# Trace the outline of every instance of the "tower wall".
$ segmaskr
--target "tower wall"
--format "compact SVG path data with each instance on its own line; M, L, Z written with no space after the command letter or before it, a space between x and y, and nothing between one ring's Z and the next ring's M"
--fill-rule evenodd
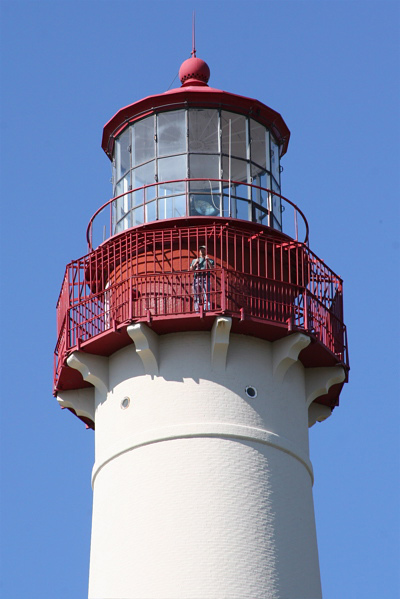
M231 335L226 362L217 359L210 332L167 334L157 338L159 374L147 374L137 346L126 347L101 363L103 381L108 379L108 391L99 385L95 392L96 456L93 472L94 495L89 597L113 599L213 599L217 597L315 599L321 595L312 492L312 469L308 457L307 382L303 366L284 352L277 361L276 344L243 335ZM249 384L257 390L257 397L249 398L244 391ZM130 406L122 410L121 401L128 397Z

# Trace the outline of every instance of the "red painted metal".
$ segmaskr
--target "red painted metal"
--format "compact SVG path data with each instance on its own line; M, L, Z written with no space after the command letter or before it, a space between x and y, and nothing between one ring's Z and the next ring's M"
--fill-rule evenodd
M192 57L183 62L180 68L179 73L179 78L182 84L186 86L189 85L206 85L210 77L210 71L209 67L206 62L199 58L192 56Z
M252 335L273 341L295 331L304 331L314 342L303 351L300 358L306 366L342 364L348 369L347 339L343 319L341 279L304 244L266 227L245 221L205 217L192 218L159 221L131 229L113 237L85 256L67 265L57 306L58 339L55 354L55 390L88 386L66 363L67 355L78 348L95 354L108 355L131 342L125 330L130 322L146 322L159 334L184 330L210 330L216 315L225 314L233 318L232 332ZM207 253L215 260L215 268L209 271L209 287L197 313L194 274L188 267L201 245L205 245ZM338 402L339 386L334 394L320 400L333 406Z
M201 85L185 85L179 88L173 89L159 95L154 95L140 100L119 110L106 124L103 131L102 147L106 154L112 159L115 139L128 124L154 113L190 107L201 108L220 108L250 116L268 128L273 134L278 144L282 146L281 155L286 154L290 136L290 131L280 114L257 100L212 88L205 84Z

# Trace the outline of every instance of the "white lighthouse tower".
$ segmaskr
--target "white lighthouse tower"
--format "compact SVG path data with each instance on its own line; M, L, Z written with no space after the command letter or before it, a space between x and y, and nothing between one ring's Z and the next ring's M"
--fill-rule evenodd
M120 110L104 127L102 146L113 165L113 199L99 208L88 225L88 254L67 265L57 307L58 337L55 366L55 392L59 402L95 430L95 462L92 473L93 511L89 587L89 599L319 599L321 590L312 493L313 471L309 456L308 427L330 416L348 372L346 335L342 315L342 281L309 247L307 219L295 204L282 196L280 160L288 147L289 131L280 114L256 100L208 87L209 67L193 54L180 68L181 87L136 102Z

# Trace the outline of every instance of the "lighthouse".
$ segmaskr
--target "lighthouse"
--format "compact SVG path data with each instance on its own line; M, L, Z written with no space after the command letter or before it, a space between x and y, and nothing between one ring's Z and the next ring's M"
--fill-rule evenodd
M209 87L210 69L194 52L179 68L180 87L136 101L118 111L104 126L102 146L114 169L112 199L102 204L89 222L87 232L88 254L67 264L57 305L58 338L55 353L54 392L59 403L95 431L95 461L92 472L93 506L89 583L89 599L320 599L321 589L312 492L313 470L309 454L308 427L329 417L336 406L349 369L341 278L310 249L308 220L294 200L281 195L281 160L288 148L290 132L281 115L260 101Z

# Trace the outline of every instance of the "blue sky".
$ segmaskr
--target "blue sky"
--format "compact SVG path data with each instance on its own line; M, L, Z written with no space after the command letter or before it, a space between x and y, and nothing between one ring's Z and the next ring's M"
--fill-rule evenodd
M344 278L345 318L349 333L351 376L332 418L310 430L312 460L315 471L314 494L324 599L394 599L399 591L399 293L400 4L387 1L201 1L21 1L1 1L1 288L1 571L0 595L12 599L42 598L73 599L87 596L92 491L90 482L94 435L52 398L52 355L56 340L55 305L66 263L86 253L85 232L90 215L111 196L110 165L100 146L103 125L120 108L142 97L167 90L191 50L191 13L195 7L197 54L211 66L211 86L258 99L282 114L292 134L287 155L283 158L283 194L300 206L309 220L312 249Z

